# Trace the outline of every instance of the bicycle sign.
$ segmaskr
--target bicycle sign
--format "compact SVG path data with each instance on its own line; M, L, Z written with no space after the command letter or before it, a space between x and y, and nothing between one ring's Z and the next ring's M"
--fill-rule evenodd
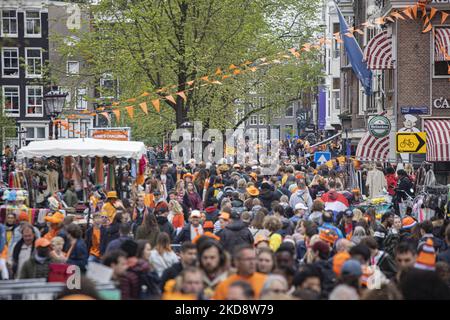
M426 153L426 132L421 132L407 133L401 132L403 133L397 133L396 138L396 153Z

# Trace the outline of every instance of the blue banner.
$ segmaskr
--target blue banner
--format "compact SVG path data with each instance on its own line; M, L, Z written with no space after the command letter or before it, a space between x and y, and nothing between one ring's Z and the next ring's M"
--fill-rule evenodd
M326 92L324 87L320 87L319 91L318 100L319 105L318 108L318 129L321 130L325 130L326 124Z
M360 81L364 88L366 95L372 95L372 72L368 69L367 65L363 60L363 53L358 43L354 37L350 37L345 34L349 33L349 32L347 23L344 18L337 4L335 3L338 13L340 24L340 29L341 37L343 40L346 53L347 54L353 70L356 75Z

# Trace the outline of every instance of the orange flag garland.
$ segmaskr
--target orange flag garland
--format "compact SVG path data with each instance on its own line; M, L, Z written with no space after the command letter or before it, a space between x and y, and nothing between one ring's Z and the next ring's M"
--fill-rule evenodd
M448 17L450 15L442 11L441 24L445 24L444 23Z
M176 102L172 95L169 95L165 97L168 101L172 102L172 104L176 105Z
M120 121L120 110L116 109L111 111L114 113L117 123L118 122Z
M151 102L155 109L159 114L160 110L160 101L159 99L155 99L151 101Z
M411 12L411 8L409 7L402 12L404 14L411 19L413 19L412 13Z
M432 30L432 24L431 23L421 32L426 33L427 33Z
M437 8L436 10L434 7L432 7L430 13L430 19L434 19L433 18L437 12Z
M131 119L135 118L134 117L134 107L132 106L129 106L125 107L126 110Z
M187 98L184 92L182 91L178 92L176 94L181 97L184 101L185 103L187 100Z
M140 107L145 114L148 115L148 111L147 104L146 102L143 102L139 104Z

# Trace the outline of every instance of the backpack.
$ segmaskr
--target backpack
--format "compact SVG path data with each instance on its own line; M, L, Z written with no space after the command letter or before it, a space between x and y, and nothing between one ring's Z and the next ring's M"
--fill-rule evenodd
M136 274L139 279L139 284L140 288L139 299L142 300L156 299L160 297L162 293L160 289L160 279L155 271L150 272L137 272Z

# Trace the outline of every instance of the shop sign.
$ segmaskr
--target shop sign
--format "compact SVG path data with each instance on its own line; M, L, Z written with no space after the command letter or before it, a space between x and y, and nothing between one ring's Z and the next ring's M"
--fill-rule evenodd
M401 113L404 114L420 114L425 115L429 113L428 107L426 106L404 106L406 107L401 107Z
M441 97L434 100L433 103L434 108L441 109L450 109L450 99L446 99L443 97Z
M131 139L131 133L129 128L93 128L95 129L90 129L90 137L96 139L108 140L125 141L130 141Z
M375 116L369 121L368 125L368 129L371 135L377 138L381 138L385 137L390 134L391 126L390 120L387 117L383 116Z

